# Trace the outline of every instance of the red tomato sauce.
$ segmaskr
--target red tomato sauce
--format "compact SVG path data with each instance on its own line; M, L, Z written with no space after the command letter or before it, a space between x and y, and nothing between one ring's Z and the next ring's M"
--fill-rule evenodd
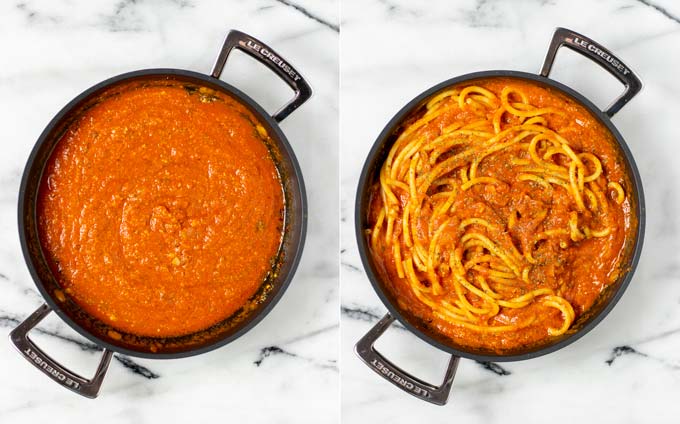
M89 314L120 331L140 336L169 337L190 334L214 325L235 313L255 294L270 271L280 249L283 229L284 197L280 176L268 146L269 140L266 131L251 112L235 99L204 87L185 86L177 82L159 81L127 89L103 99L69 126L53 152L44 173L38 199L38 224L44 253L64 291Z

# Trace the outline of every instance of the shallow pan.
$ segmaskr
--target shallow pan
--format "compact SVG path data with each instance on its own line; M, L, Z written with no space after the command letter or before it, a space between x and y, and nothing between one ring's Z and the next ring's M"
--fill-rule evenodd
M148 69L122 74L97 84L79 95L62 109L47 126L36 143L26 164L20 188L18 208L18 224L23 254L32 277L45 303L9 334L11 341L26 359L60 385L86 397L96 397L106 373L112 354L116 352L132 356L156 359L171 359L201 354L225 345L247 332L265 317L282 296L292 279L301 256L305 238L307 215L307 202L302 173L290 144L278 124L311 97L311 88L297 70L275 51L253 37L238 31L230 31L210 75L179 69ZM55 293L60 287L45 258L39 238L36 215L36 202L41 179L48 159L65 130L85 110L95 104L103 97L128 84L143 84L147 80L164 80L205 87L227 94L249 109L265 128L272 142L271 150L281 177L285 195L284 231L282 252L274 270L252 298L248 308L244 308L226 320L200 332L185 336L169 338L139 337L128 333L113 339L109 326L86 313L70 298L63 299L64 293L59 290L59 298ZM70 371L49 356L31 341L27 333L52 311L79 333L103 349L103 356L93 378L88 379ZM229 55L235 49L241 50L270 69L295 91L294 98L272 116L247 95L219 79Z
M642 89L641 82L631 69L604 47L585 36L564 28L556 28L541 70L539 74L502 70L477 72L456 77L443 82L425 91L412 100L395 115L383 130L374 144L365 162L358 185L355 208L355 230L360 254L366 274L376 292L389 311L356 345L356 353L372 370L404 391L423 400L440 405L447 403L460 357L478 361L514 361L530 359L547 354L567 346L583 336L600 322L611 310L622 296L632 277L641 253L645 224L645 207L641 179L633 158L623 138L611 121L612 117ZM386 288L369 250L369 241L366 235L371 188L404 120L439 93L457 84L494 77L512 77L548 87L561 93L584 107L610 131L617 144L632 186L633 212L638 222L627 263L618 280L604 291L592 308L575 322L569 332L540 346L534 346L508 354L494 354L471 350L437 334L399 307L397 301ZM438 386L421 380L401 369L374 348L375 342L395 320L399 321L411 332L426 342L443 351L452 355L442 383ZM626 90L604 111L599 109L583 95L548 77L558 50L562 45L595 62L624 84Z

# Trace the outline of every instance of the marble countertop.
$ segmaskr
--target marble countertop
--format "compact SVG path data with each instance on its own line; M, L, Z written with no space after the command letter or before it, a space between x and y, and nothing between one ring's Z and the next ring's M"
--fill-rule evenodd
M337 0L260 0L247 2L208 0L141 1L29 0L0 3L0 120L2 147L0 158L0 272L0 338L42 303L22 259L16 225L17 190L26 157L43 128L60 108L85 89L110 76L141 68L172 67L209 72L226 31L235 27L265 41L291 61L313 85L315 96L281 124L295 149L306 180L310 213L306 251L293 283L275 309L252 331L222 349L183 360L155 361L116 355L97 401L82 399L60 388L24 361L7 342L0 343L3 383L0 387L0 422L63 422L93 418L102 423L205 422L221 418L256 423L337 422L340 411L344 423L426 421L433 424L460 421L467 424L548 420L553 423L570 422L677 422L680 415L680 244L680 204L676 189L680 172L673 160L680 152L673 127L680 100L680 5L670 0L546 1L435 0L423 5L406 0L343 0L340 15ZM457 75L480 70L507 69L538 72L553 30L560 25L591 36L621 57L641 78L646 88L613 119L631 149L641 173L647 204L647 231L643 255L631 285L611 314L586 337L555 353L525 362L487 363L461 360L449 405L440 408L416 400L376 376L354 356L353 345L386 311L364 275L354 239L353 204L358 176L366 154L383 126L404 104L430 86ZM35 341L60 361L87 376L92 373L100 356L96 348L52 315L33 333ZM448 357L396 326L377 345L388 357L427 381L439 382ZM622 88L610 75L571 52L560 51L551 76L579 91L604 108ZM272 112L291 94L278 79L242 54L231 59L222 77L250 95ZM337 259L337 220L340 219L340 265ZM340 302L342 331L337 324ZM338 170L338 129L341 134ZM343 284L338 289L338 266Z
M342 1L341 30L341 304L342 420L346 423L382 422L481 423L546 422L555 423L592 422L604 423L677 422L680 418L680 206L677 190L680 174L675 158L680 154L676 125L680 102L680 3L669 0L549 1L430 1L425 5L405 0ZM353 346L386 311L364 274L354 238L353 206L357 181L365 157L380 131L399 109L425 89L454 76L481 70L504 69L539 72L553 29L560 25L588 35L613 51L641 76L645 89L613 118L635 157L643 180L647 205L647 230L643 255L636 273L622 300L603 322L579 341L555 353L528 361L495 364L461 360L449 404L443 407L432 406L407 395L373 373L354 355ZM603 108L620 93L623 87L608 74L575 53L561 49L551 76L579 91ZM448 356L398 328L389 331L377 346L386 356L427 381L440 383Z
M0 157L0 270L0 361L3 378L0 387L0 423L96 421L100 423L210 422L220 420L255 423L304 423L337 422L339 382L338 353L338 236L337 157L338 111L338 9L336 0L305 0L211 1L61 0L50 2L14 0L0 3L0 122L2 146ZM16 207L19 184L24 163L40 132L64 104L87 88L104 79L131 70L159 67L184 68L208 74L229 28L245 31L271 45L299 69L314 88L314 97L281 124L297 154L306 181L310 213L305 252L293 283L273 311L249 333L221 349L188 359L161 361L145 360L115 355L97 401L83 399L57 386L18 355L8 341L8 332L42 303L22 258L16 222ZM62 363L85 375L92 375L101 353L52 314L33 334L36 342ZM292 95L285 85L261 65L239 52L229 62L222 78L246 92L272 113Z

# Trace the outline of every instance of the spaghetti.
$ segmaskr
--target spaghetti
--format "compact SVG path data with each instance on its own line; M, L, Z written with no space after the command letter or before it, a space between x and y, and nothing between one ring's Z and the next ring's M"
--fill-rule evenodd
M520 80L495 78L451 88L431 98L418 115L407 120L381 168L371 207L370 243L373 254L383 264L401 307L409 309L461 344L496 350L510 349L566 333L578 316L590 307L601 290L616 279L623 246L630 229L630 205L625 174L610 135L583 107L548 89Z

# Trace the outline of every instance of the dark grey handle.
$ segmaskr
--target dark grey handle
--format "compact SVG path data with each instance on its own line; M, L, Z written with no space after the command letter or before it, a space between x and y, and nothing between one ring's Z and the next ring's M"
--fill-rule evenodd
M47 355L29 339L28 333L43 319L51 312L50 306L44 304L10 333L10 339L21 354L33 365L60 385L79 394L88 398L95 398L98 394L110 362L113 352L104 348L102 358L93 379L86 379L65 368Z
M272 117L279 123L311 97L312 91L310 86L295 68L291 65L280 55L268 46L260 41L242 32L235 30L231 30L226 37L223 47L217 59L212 71L211 75L216 78L220 77L229 55L235 49L239 49L257 60L266 66L276 74L294 90L295 94L294 98L287 103L278 111Z
M558 49L563 46L567 47L592 60L615 77L625 86L625 91L604 111L610 118L614 115L636 95L642 88L642 83L635 73L624 63L608 50L598 43L589 38L568 29L562 28L556 28L540 73L543 77L548 77L556 56Z
M388 360L375 349L374 345L377 340L396 319L388 313L356 344L355 349L358 356L373 370L381 376L402 390L418 398L437 405L443 405L447 403L460 357L452 355L442 383L439 387L425 382L411 375L398 367Z

